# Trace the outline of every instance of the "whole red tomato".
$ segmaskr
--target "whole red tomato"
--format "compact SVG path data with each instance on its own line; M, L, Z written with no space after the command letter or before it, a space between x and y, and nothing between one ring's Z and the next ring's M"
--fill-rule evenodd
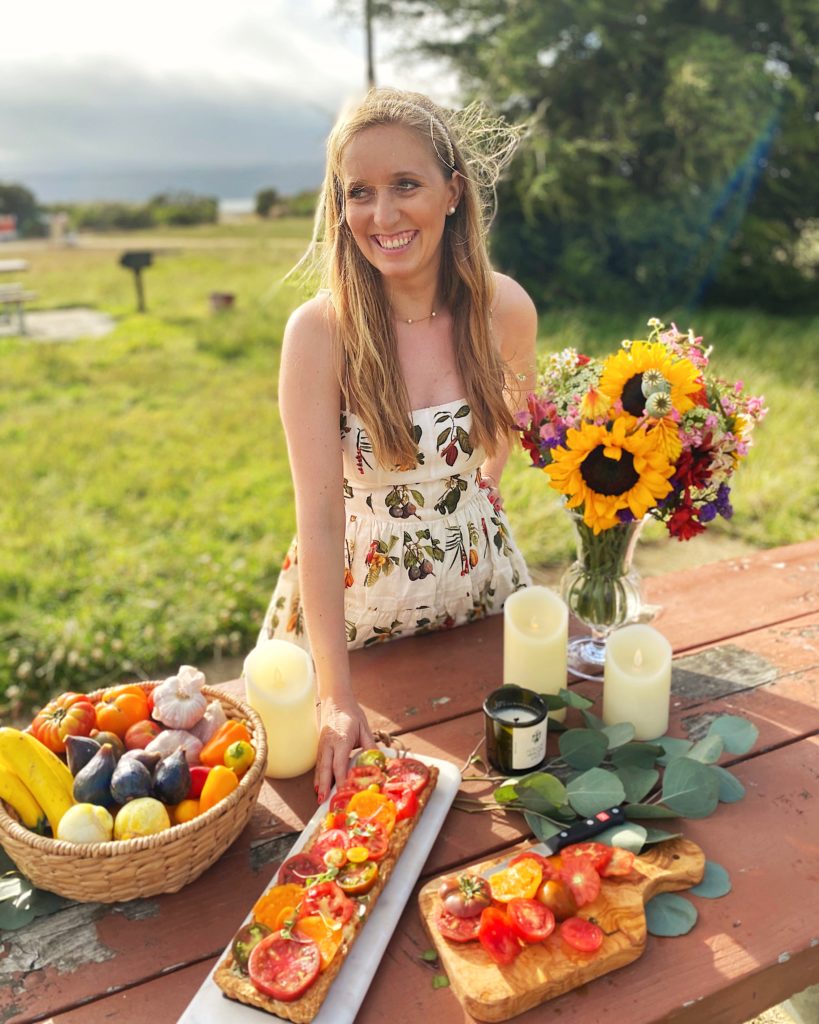
M95 708L85 695L70 692L66 692L51 700L35 717L31 726L31 732L40 742L54 752L60 753L66 750L65 740L68 735L84 737L89 735L95 724Z
M125 733L124 740L126 749L145 749L148 745L162 730L162 726L154 720L146 719L135 723L129 727Z

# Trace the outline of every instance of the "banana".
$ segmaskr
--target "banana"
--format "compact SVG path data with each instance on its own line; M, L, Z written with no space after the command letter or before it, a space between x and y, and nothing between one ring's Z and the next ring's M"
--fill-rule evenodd
M9 727L2 727L0 731L0 758L20 779L44 811L55 837L61 816L73 805L73 784L70 773L57 756L31 735Z
M47 823L46 817L42 809L30 792L14 772L0 763L0 798L14 808L22 823L29 829L42 834L45 830Z

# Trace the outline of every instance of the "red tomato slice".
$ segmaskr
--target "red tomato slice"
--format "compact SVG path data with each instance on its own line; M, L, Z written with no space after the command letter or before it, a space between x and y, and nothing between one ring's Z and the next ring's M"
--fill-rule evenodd
M309 851L313 856L323 861L325 855L330 849L338 847L346 850L350 844L348 833L344 830L339 828L333 828L319 834Z
M355 905L334 881L324 881L307 888L299 909L299 917L319 915L326 921L333 920L346 924L352 916Z
M634 865L635 855L631 852L621 848L615 847L612 849L613 855L610 861L600 873L604 877L617 877L631 874Z
M331 798L329 806L329 810L333 812L345 810L349 801L352 797L358 791L357 787L345 785L336 790Z
M511 900L507 905L507 913L512 927L520 939L529 943L533 943L545 940L555 929L555 917L550 909L536 900L520 898Z
M479 920L478 937L482 947L493 960L500 965L507 965L513 962L520 952L522 947L506 913L493 905L483 910Z
M581 858L586 859L590 862L597 872L602 874L603 870L612 858L613 848L604 844L595 842L585 842L565 846L560 853L565 865L571 858Z
M355 845L364 847L368 852L370 860L377 861L382 859L387 852L389 845L389 835L385 827L378 822L356 823L348 830L349 846Z
M277 881L279 885L293 883L304 886L308 878L324 873L326 866L322 858L312 853L301 852L285 860L280 868Z
M601 884L600 877L590 862L584 858L572 857L567 860L560 873L560 877L568 887L579 908L594 901L600 893Z
M389 794L391 788L395 783L401 789L412 789L417 795L425 788L429 780L429 768L421 762L411 758L397 758L388 760L386 767L387 780L384 785L384 791Z
M257 990L272 998L284 1001L292 1001L301 996L317 977L321 966L321 959L318 945L313 940L305 938L298 939L285 938L279 930L267 936L253 948L248 961L248 971L251 981Z
M386 778L385 774L378 765L372 764L370 765L360 765L352 767L349 771L343 788L352 788L356 790L366 789L371 785L376 785L380 787L384 782Z
M594 952L602 945L604 934L602 930L596 923L577 917L571 917L562 922L559 928L561 938L572 948L581 952Z
M400 792L388 792L390 797L396 805L397 812L395 821L399 821L411 818L417 814L419 806L418 799L415 793L412 789L407 789Z
M456 917L441 907L436 914L435 923L440 933L446 938L454 942L468 942L479 938L480 917L464 918Z
M555 879L559 877L559 870L553 862L553 860L533 851L524 851L510 860L509 865L510 867L523 860L527 859L531 859L540 865L542 873L542 881L544 882L550 879Z

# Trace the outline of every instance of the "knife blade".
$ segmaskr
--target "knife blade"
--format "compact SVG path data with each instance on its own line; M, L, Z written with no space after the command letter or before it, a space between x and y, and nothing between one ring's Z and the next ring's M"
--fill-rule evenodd
M489 869L482 872L483 877L487 878L509 866L510 860L522 853L530 851L547 857L556 854L565 846L584 841L592 836L624 822L626 819L620 806L599 811L594 815L566 826L558 833L547 840L534 844L523 851L518 851L511 857Z

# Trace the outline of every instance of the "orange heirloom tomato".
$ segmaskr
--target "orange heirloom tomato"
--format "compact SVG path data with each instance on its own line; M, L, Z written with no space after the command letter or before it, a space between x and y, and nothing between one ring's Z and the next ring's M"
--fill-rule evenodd
M103 694L96 707L96 723L99 730L113 733L123 739L130 727L138 722L148 719L149 713L147 695L141 687L132 685L109 688Z
M247 728L243 722L232 718L223 724L200 752L200 760L202 764L212 767L219 766L225 767L225 753L230 746L239 741L250 743L250 736Z
M238 776L230 769L223 765L217 765L212 768L205 781L200 797L200 813L204 813L236 789L239 784Z
M283 911L291 909L298 906L305 892L305 888L295 883L289 883L273 887L260 897L253 908L253 916L256 921L275 930Z
M50 750L58 754L66 750L65 738L70 735L82 737L88 737L95 724L94 706L85 695L68 692L60 695L49 702L35 717L30 728L33 735Z
M354 813L358 816L358 820L362 825L377 823L383 826L389 835L394 830L397 814L396 804L386 795L366 789L355 793L350 799L346 809L348 814Z
M532 899L540 887L542 879L542 870L540 864L531 858L526 858L490 876L489 881L492 897L499 902L507 903L516 898Z
M321 959L321 970L325 970L333 960L341 944L343 936L343 929L339 928L334 929L321 915L311 915L300 918L295 928L296 933L310 938L317 944Z

